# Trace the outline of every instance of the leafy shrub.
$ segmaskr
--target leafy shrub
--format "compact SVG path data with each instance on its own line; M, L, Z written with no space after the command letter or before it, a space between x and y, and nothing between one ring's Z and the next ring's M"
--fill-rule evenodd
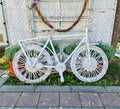
M0 58L4 55L5 49L6 48L0 48Z
M114 47L106 44L100 43L99 43L98 47L99 47L104 51L107 56L109 60L111 60L115 58L115 53L116 51Z
M57 54L58 53L60 52L59 43L55 42L53 42L53 45ZM53 53L52 49L51 44L49 42L46 49L50 55L54 55L53 54L52 51Z
M5 56L4 56L0 58L0 70L7 70L9 67L8 62Z
M5 56L4 56L0 58L0 64L4 64L7 60Z
M5 55L7 59L12 60L13 60L15 53L20 50L20 46L16 45L14 46L12 46L5 49Z
M74 44L71 44L68 46L64 48L64 52L68 55L70 55L75 48L76 48L77 44L73 43Z

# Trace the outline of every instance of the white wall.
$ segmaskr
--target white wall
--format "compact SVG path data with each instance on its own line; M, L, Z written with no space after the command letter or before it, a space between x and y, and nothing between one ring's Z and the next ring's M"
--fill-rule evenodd
M1 36L0 37L4 40L0 42L0 46L5 45L6 45L6 38L5 27L3 23L4 23L3 19L2 8L0 4L0 32Z
M6 11L7 21L8 33L10 41L10 44L14 44L17 43L18 40L33 37L37 37L42 35L45 33L39 32L41 29L45 29L48 28L39 18L35 19L35 21L32 20L33 17L30 10L29 11L28 7L31 3L32 0L4 0L5 7ZM112 35L114 22L115 15L116 9L117 0L91 0L91 8L89 9L90 13L89 20L90 22L94 21L95 23L89 27L89 29L90 41L95 42L99 42L101 41L106 43L111 44ZM46 18L57 28L59 27L62 28L66 28L70 26L75 20L79 14L82 7L83 1L84 0L42 0L40 4L41 11ZM86 19L87 18L87 14L88 10L87 10L81 20L74 29L67 33L60 33L61 34L75 33L80 33L80 31L78 31L76 32L77 28L82 26L86 24L85 18ZM33 30L38 31L38 33L34 34L32 34L32 30L35 29ZM36 17L38 16L36 15L35 15ZM55 33L58 34L60 34L59 33Z

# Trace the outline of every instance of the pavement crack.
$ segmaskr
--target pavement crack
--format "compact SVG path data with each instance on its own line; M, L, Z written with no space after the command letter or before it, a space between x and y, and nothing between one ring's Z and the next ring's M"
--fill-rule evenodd
M39 93L38 102L37 100L36 109L38 106L39 102L41 94L42 93Z
M106 109L106 108L102 100L102 98L101 98L99 93L97 92L98 95L102 104L104 109Z
M17 104L20 99L20 97L21 97L23 93L21 92L14 106L15 108Z

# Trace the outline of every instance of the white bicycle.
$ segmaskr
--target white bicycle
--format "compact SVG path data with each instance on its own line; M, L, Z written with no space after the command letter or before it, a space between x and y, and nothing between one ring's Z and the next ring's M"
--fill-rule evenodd
M40 1L36 0L33 0L31 7L35 9L37 13L40 18L47 26L51 28L51 32L46 36L24 40L19 41L19 44L21 48L21 50L17 52L13 60L13 65L16 75L20 80L25 82L28 83L33 83L40 82L44 80L53 72L57 72L59 73L61 82L64 82L63 71L64 73L67 67L68 67L68 63L70 64L69 67L70 67L72 71L78 79L87 82L94 82L102 78L105 74L107 70L108 66L108 61L107 57L103 51L103 50L96 46L91 45L88 40L88 27L86 26L84 34L76 34L64 35L56 36L50 33L53 33L53 31L62 32L66 32L72 29L80 20L80 19L85 11L87 6L88 0L84 0L82 11L77 19L69 28L61 30L62 29L55 29L53 25L49 23L49 22L42 14L41 10L40 10L38 5ZM62 42L64 42L65 38L69 43L70 39L73 41L75 37L79 37L78 39L80 40L75 48L69 55L66 55L63 51L64 48L60 47L60 51L58 54L55 46L54 41L58 42L63 46ZM91 2L89 0L89 4L88 9L90 9L90 4ZM79 36L83 36L82 40L81 41ZM87 24L89 24L88 19L87 20ZM89 13L88 11L88 15L89 17ZM68 60L72 59L71 60L71 61Z
M90 44L88 40L88 27L86 27L85 32L85 34L78 34L64 35L56 36L49 34L46 36L41 37L37 38L33 38L19 41L19 44L21 48L21 50L17 52L13 60L13 65L16 75L20 80L25 82L28 83L35 83L40 82L46 79L53 71L59 73L61 82L64 82L63 72L65 72L67 63L71 58L70 65L72 71L79 80L87 82L94 82L100 79L105 75L108 68L108 60L106 55L101 48L98 47ZM70 55L63 59L62 58L64 53L61 52L57 54L54 45L54 41L56 41L60 40L64 38L73 40L73 36L78 36L76 37L85 36L79 42L77 46L75 48Z

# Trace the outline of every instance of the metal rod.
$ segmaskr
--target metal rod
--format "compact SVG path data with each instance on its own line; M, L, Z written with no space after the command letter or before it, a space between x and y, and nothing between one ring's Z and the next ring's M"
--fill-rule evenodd
M56 36L58 35L54 36L52 36L52 39L55 38L54 40L63 38L67 39L66 38L70 39L71 36L73 39L73 35L75 37L85 36L87 34L83 33L85 34L75 34L61 35ZM20 42L33 41L34 40L47 39L50 37L48 36L41 36L43 37L31 38L23 40L20 40Z
M35 60L32 65L32 67L35 65L42 53L44 51L50 40L50 37L49 37L44 46L41 50L39 54Z
M3 5L3 1L1 0L1 5L3 17L4 23L3 23L5 27L6 36L8 45L9 45L9 40L7 28L5 17L4 9Z
M78 51L78 49L82 44L82 43L86 42L86 37L84 37L79 43L77 46L67 58L63 63L65 64L71 57L76 51L77 49Z

